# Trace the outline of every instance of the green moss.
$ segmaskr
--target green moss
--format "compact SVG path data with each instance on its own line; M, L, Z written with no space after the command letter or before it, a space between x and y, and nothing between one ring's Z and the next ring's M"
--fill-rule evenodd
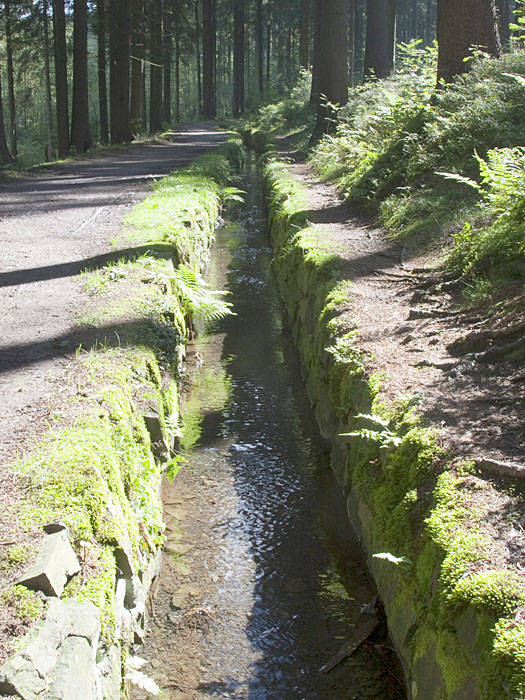
M21 624L28 624L41 618L45 608L43 600L34 592L20 585L15 585L9 589L5 590L0 593L0 605L5 606L9 606L15 613Z

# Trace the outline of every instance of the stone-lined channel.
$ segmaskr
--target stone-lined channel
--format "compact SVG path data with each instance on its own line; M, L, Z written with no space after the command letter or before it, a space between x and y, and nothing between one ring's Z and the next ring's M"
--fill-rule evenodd
M144 644L136 652L149 662L142 669L157 682L169 700L216 698L293 700L364 699L398 700L405 697L397 659L391 648L383 622L360 648L328 673L319 672L371 616L366 608L376 594L360 548L346 518L345 502L330 472L327 449L320 436L307 398L273 279L259 177L253 162L249 162L242 179L247 201L235 207L228 224L219 229L209 273L211 287L229 289L236 315L224 319L200 335L195 351L198 367L188 381L193 387L185 408L187 433L183 447L189 461L164 492L167 540L161 577L151 604L149 628ZM135 700L154 697L143 690L133 690Z

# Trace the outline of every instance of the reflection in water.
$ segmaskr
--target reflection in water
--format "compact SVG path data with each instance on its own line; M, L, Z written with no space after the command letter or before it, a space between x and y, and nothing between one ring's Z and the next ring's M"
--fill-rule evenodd
M209 484L213 499L213 560L205 563L217 585L204 603L221 612L221 621L203 637L207 661L195 697L291 700L301 699L396 698L404 697L391 671L395 661L379 631L373 639L326 676L318 671L341 647L364 618L359 606L370 601L374 592L356 540L347 522L344 503L330 473L326 446L320 438L301 381L292 344L284 328L271 270L271 253L266 237L256 173L248 173L243 188L248 191L247 203L237 207L234 222L219 232L209 279L213 288L229 288L236 315L222 320L198 341L204 364L197 373L195 390L185 410L186 442L183 449L190 452L190 469L196 469Z

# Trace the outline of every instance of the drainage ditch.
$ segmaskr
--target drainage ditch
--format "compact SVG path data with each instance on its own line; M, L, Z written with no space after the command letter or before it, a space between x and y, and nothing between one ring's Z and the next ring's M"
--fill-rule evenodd
M162 572L151 601L147 637L137 653L147 661L142 670L157 683L168 700L207 698L298 700L405 699L401 668L387 636L386 626L360 546L348 522L344 499L330 471L328 449L319 434L300 374L297 357L286 326L271 269L271 252L266 231L259 174L252 159L246 166L241 187L247 192L246 201L231 211L229 223L219 229L208 278L213 288L229 289L236 314L205 329L192 349L196 368L186 379L188 391L185 409L186 434L182 448L189 460L172 483L165 483L164 498L167 535ZM133 690L133 700L154 697L145 684Z

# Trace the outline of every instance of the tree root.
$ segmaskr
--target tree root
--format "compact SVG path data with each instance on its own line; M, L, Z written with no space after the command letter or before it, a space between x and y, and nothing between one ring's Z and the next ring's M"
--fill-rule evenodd
M503 345L495 345L482 352L472 353L465 355L459 364L471 361L478 363L489 363L505 361L520 361L525 360L525 334L514 341Z
M505 477L522 480L525 479L525 465L521 465L513 462L505 462L483 457L481 458L474 458L475 465L483 472Z
M459 354L480 352L491 341L510 338L525 331L525 321L515 325L492 330L483 330L473 331L463 338L455 341L449 345L447 349L453 354L455 353Z

